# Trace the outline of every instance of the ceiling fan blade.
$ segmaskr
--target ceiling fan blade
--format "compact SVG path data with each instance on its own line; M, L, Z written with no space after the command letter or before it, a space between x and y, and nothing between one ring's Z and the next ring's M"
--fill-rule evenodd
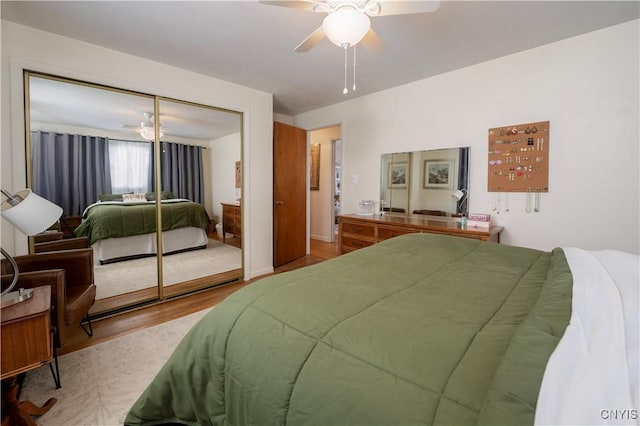
M370 28L363 38L360 43L368 52L373 53L378 53L384 49L384 45L382 41L376 33Z
M269 5L299 9L304 10L314 11L314 8L319 4L324 4L323 2L311 0L259 0L258 2L262 4Z
M378 0L377 2L380 6L379 12L375 16L383 16L404 14L427 13L436 11L440 5L440 1L436 0L417 1L393 0Z
M308 51L326 37L325 36L322 26L320 26L295 48L294 51L300 53L306 52Z

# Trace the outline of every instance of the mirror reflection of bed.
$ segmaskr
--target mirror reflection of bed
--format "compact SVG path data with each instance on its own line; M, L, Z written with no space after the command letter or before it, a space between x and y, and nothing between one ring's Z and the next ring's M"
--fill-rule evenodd
M242 274L241 237L219 238L214 225L222 221L221 203L239 203L242 188L236 186L236 167L241 158L241 114L181 101L158 98L160 144L157 154L154 141L155 97L30 73L28 86L28 112L31 185L35 192L62 206L65 212L58 227L64 237L86 235L90 238L96 260L94 272L98 295L91 314L102 313L160 298L166 298L240 278ZM157 256L158 240L155 225L159 208L163 227L161 244L163 256ZM100 219L101 214L111 219Z

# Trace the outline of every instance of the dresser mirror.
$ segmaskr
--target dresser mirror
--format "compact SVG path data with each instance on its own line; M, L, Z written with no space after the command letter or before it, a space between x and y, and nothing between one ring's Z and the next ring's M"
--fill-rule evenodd
M380 209L386 213L405 215L413 215L417 214L447 217L455 217L468 213L469 179L469 147L382 154L381 162Z
M93 227L88 236L94 253L94 277L97 290L96 302L90 314L101 314L150 301L161 300L242 277L241 239L218 239L214 222L221 222L221 203L235 201L240 195L236 183L235 167L242 157L242 113L27 71L25 75L25 103L28 185L38 194L61 206L64 212L57 229L57 235L65 239L77 236L84 215L109 206L132 215L132 208L145 208L144 219L131 216L121 219L128 229L100 237ZM174 217L188 216L196 218L188 223L179 223ZM159 216L165 231L155 228ZM144 229L133 229L138 222L144 222ZM159 245L163 247L162 256L155 256ZM111 232L116 228L99 222Z

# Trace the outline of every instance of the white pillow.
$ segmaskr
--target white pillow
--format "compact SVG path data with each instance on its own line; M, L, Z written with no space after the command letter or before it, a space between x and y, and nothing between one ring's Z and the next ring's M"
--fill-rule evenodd
M136 193L132 194L124 194L122 195L124 203L125 202L142 202L140 203L147 202L147 201L146 197L144 193Z

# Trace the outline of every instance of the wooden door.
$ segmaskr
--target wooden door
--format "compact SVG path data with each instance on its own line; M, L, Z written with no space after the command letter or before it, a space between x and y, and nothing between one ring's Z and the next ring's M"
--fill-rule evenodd
M307 179L306 175L307 163L307 143L305 130L281 123L275 122L273 147L274 199L273 211L274 223L274 267L280 266L286 263L306 255L306 205Z

